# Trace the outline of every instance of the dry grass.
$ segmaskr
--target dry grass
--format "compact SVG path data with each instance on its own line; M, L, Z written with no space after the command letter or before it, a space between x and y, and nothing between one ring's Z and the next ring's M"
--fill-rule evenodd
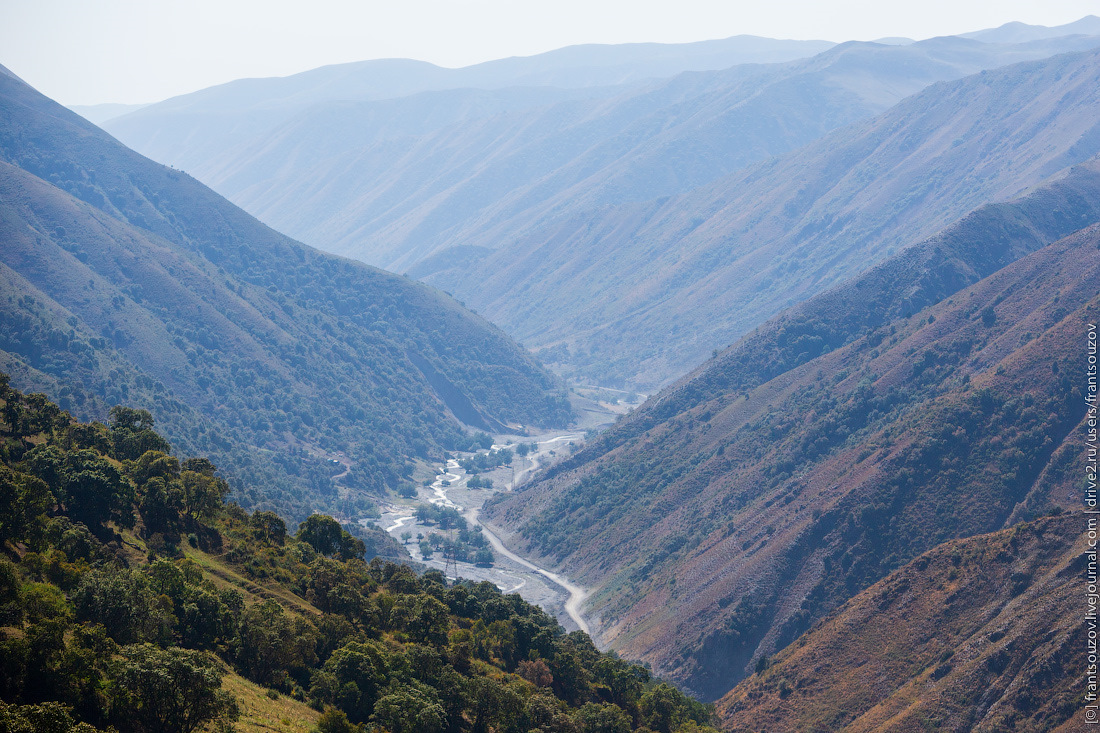
M256 733L274 731L281 733L307 733L315 728L320 713L303 703L281 694L275 699L268 698L268 690L239 676L232 672L225 677L223 686L236 697L241 708L241 718L236 724L236 729L242 733Z

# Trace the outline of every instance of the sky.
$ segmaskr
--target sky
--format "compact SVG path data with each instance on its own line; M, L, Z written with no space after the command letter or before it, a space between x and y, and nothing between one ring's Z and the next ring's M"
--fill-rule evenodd
M415 58L451 68L508 56L526 56L578 43L687 42L747 34L791 39L868 40L896 35L918 39L990 28L1013 20L1047 26L1063 24L1100 11L1100 0L749 0L332 0L0 0L0 63L62 104L148 103L243 77L283 76L328 64L392 57Z

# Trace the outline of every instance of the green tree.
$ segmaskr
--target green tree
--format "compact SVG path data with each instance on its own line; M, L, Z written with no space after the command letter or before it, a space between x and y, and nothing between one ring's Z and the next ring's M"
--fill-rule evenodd
M27 456L26 464L31 473L45 481L56 500L61 503L71 519L82 522L94 531L112 520L125 528L134 525L133 506L135 496L133 484L108 460L93 450L85 449L63 452L54 444L35 447Z
M379 699L370 718L371 723L391 733L439 733L445 728L446 716L437 692L424 685L401 687Z
M239 707L231 694L221 689L224 672L217 660L207 653L177 648L161 649L148 643L123 649L123 659L116 669L113 690L114 705L127 722L148 733L191 733L214 721L232 722L239 717Z
M172 452L168 442L154 431L154 419L147 410L130 408L117 405L110 409L109 416L110 438L114 455L119 460L135 460L151 449L166 454Z
M332 556L340 550L343 530L339 522L330 516L319 514L313 514L300 524L297 535L298 539L305 542L311 546L320 554L327 556Z
M346 712L353 722L367 722L389 679L389 666L384 648L373 642L361 642L353 641L336 650L315 676L309 693L315 704L332 704Z
M54 498L45 482L39 478L14 471L7 467L0 465L0 542L8 540L35 540L43 533L45 514L53 503Z
M582 729L583 733L630 733L632 727L630 718L618 705L608 704L586 703L577 713L576 718Z
M108 567L86 573L72 598L78 620L102 624L111 638L122 644L128 644L164 638L171 619L160 605L145 575L132 569L119 569Z
M349 720L345 713L330 705L324 709L318 720L314 733L358 733L366 729L363 725L353 725Z
M0 730L4 733L96 733L97 729L86 723L74 721L70 707L58 702L49 702L33 705L10 705L0 700Z
M237 660L249 678L262 684L284 687L288 671L306 667L316 662L315 646L320 637L315 627L300 616L290 617L276 601L269 599L250 607L242 614L237 645Z
M255 536L266 544L272 544L280 546L285 544L287 529L285 522L279 515L270 511L257 511L250 517L250 523L254 530Z

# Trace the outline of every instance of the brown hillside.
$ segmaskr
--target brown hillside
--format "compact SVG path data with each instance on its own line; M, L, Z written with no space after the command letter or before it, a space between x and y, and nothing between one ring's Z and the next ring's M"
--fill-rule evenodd
M678 401L675 388L629 418L555 474L493 507L492 520L519 529L517 541L595 588L588 609L602 624L601 639L624 654L644 659L705 697L718 698L752 670L757 658L783 648L830 611L923 552L947 540L989 532L1078 502L1072 468L1080 450L1073 432L1084 414L1080 396L1084 324L1096 320L1100 285L1100 228L1094 226L1034 253L913 316L870 327L858 339L754 387L744 384ZM734 363L718 358L678 390ZM662 416L665 401L677 406Z
M906 732L930 729L957 731L1039 731L1084 729L1081 677L1086 666L1083 583L1086 517L1077 513L1039 520L992 534L942 544L852 599L819 626L779 654L767 669L744 681L718 704L723 726L730 731Z

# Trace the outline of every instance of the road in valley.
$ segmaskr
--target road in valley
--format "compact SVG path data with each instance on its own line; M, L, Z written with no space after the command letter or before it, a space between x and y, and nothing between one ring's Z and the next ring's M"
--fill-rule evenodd
M492 568L483 568L467 562L458 562L458 576L475 581L486 580L497 585L505 593L517 592L527 600L553 612L568 629L571 625L589 633L589 627L580 610L588 591L558 574L541 567L509 550L494 531L481 522L479 516L481 506L493 494L505 488L513 474L510 467L499 468L489 473L497 485L496 489L472 489L467 485L469 478L456 460L451 459L428 487L421 486L419 500L460 511L472 527L479 527L497 556ZM537 442L539 450L526 456L527 465L514 473L514 484L518 485L528 478L564 446L583 439L583 434L567 433L519 439L523 442ZM417 524L414 507L408 506L391 506L383 514L379 525L395 536L404 533L426 536L439 528ZM428 560L416 559L434 568L448 572L453 568L438 553ZM495 444L493 448L516 447ZM517 456L516 461L526 460Z

